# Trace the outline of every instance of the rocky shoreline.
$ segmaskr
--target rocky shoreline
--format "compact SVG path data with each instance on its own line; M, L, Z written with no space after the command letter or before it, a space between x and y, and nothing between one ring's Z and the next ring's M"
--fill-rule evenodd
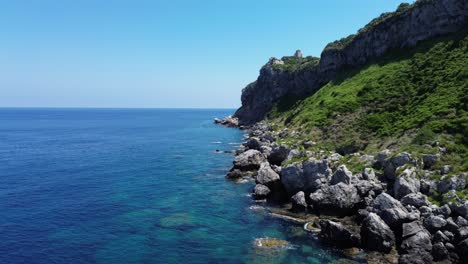
M295 132L273 130L264 121L248 127L241 127L246 130L248 136L236 154L232 168L225 177L237 181L254 178L256 184L253 189L253 197L257 200L263 200L270 204L288 208L286 213L276 213L294 219L305 220L305 229L321 241L334 247L346 250L366 251L368 263L468 263L468 202L457 196L457 192L466 189L466 172L459 175L448 175L450 167L446 166L440 172L443 176L438 180L433 180L431 167L444 153L442 146L439 153L429 153L419 157L414 157L408 153L394 153L387 148L374 155L350 154L359 158L365 166L360 173L353 173L340 161L343 157L337 153L307 151L308 147L313 146L314 142L300 142L304 148L290 148L280 143L281 139L289 136ZM239 127L236 118L230 117L222 120L216 119L215 123L233 127ZM436 193L443 194L443 202L437 205L429 198Z

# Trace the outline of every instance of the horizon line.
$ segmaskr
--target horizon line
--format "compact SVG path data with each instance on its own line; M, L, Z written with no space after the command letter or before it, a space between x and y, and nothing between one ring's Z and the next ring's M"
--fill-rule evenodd
M224 109L229 110L234 109L238 109L238 107L231 107L233 108L227 107L116 107L84 106L0 106L0 109Z

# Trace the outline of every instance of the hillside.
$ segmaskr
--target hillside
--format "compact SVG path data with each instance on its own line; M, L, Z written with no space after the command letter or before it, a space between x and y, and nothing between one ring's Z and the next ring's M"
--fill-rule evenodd
M384 57L357 70L343 70L336 79L323 86L314 94L304 99L286 97L276 103L269 115L269 122L280 130L287 127L291 130L298 130L299 134L285 141L298 141L308 139L317 142L314 148L336 151L343 155L361 151L371 154L386 148L394 148L414 153L435 151L438 145L445 146L447 153L439 164L451 164L455 166L454 172L468 170L467 146L468 142L468 114L467 110L468 94L468 44L467 30L434 40L424 42L409 50L395 50Z
M396 49L408 50L422 41L449 34L459 31L467 27L468 15L468 0L420 0L411 5L401 4L395 12L385 13L370 22L356 33L327 45L319 58L310 57L300 58L283 57L282 59L271 58L267 64L260 69L260 74L257 80L243 89L241 99L242 105L236 112L234 116L239 119L240 124L249 125L262 120L277 102L284 96L295 97L304 97L312 94L330 81L335 80L343 70L359 68L373 60L382 57Z

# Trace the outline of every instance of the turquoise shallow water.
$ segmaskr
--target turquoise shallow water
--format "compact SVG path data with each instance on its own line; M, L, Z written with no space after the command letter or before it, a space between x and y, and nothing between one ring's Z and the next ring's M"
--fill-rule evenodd
M266 263L326 263L336 258L336 254L322 248L298 226L287 223L254 209L256 204L246 195L252 188L252 183L238 184L225 180L224 176L232 163L233 154L215 154L214 150L232 150L242 139L242 131L212 125L212 118L230 115L233 110L174 110L132 109L0 109L0 263ZM255 249L252 245L253 240L260 237L275 237L292 242L291 248L272 252Z

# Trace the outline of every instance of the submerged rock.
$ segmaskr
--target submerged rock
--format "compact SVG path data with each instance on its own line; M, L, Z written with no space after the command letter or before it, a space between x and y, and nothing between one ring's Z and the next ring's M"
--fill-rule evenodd
M264 248L280 248L289 245L289 243L288 241L275 238L270 238L266 237L268 238L258 238L254 240L254 245L255 247Z

